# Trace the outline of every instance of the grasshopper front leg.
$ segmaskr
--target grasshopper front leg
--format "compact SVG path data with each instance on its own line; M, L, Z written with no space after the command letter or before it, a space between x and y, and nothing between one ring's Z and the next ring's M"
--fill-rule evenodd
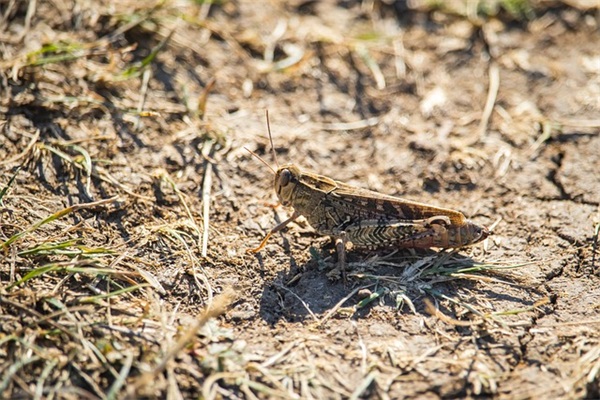
M257 253L265 247L271 235L280 231L284 228L291 222L298 218L301 215L295 211L294 212L291 217L282 222L270 230L261 242L259 246L255 248L246 250L247 253L253 253L253 254Z

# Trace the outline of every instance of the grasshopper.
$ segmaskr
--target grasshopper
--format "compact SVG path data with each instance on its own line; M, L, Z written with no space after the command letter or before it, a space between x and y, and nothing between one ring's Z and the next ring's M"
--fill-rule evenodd
M292 215L269 231L258 247L247 251L251 253L256 253L263 249L271 235L281 230L300 216L304 216L308 222L319 234L328 235L335 239L339 263L343 271L346 243L351 242L354 248L374 250L384 248L456 248L474 244L483 240L490 235L489 230L468 220L463 213L450 209L437 207L375 192L347 184L322 175L302 170L292 163L279 166L275 153L267 112L267 124L270 142L277 169L276 171L257 155L251 152L274 172L274 189L281 204L295 209Z

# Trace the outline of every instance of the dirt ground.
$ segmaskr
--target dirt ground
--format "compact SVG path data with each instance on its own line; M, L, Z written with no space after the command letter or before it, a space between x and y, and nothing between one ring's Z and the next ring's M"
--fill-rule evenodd
M354 1L202 1L108 2L59 0L0 3L0 398L383 398L600 398L600 252L597 247L600 216L600 6L597 1L541 2L447 2L435 9L430 2ZM413 250L349 251L347 285L340 278L335 247L301 218L273 237L260 254L247 254L271 228L293 212L276 204L272 172L244 148L274 166L264 112L268 109L277 159L363 188L461 211L478 224L491 227L493 235L477 245L455 251Z

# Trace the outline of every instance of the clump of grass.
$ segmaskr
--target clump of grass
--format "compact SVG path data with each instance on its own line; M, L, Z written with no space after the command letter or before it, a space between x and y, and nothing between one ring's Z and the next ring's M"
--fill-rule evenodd
M395 252L388 256L382 257L377 255L365 261L351 264L351 268L366 270L380 270L384 268L401 268L403 272L399 275L381 275L369 272L357 272L349 275L360 280L375 281L376 290L369 297L360 301L352 308L356 311L378 299L384 299L391 296L397 307L405 304L415 313L414 301L424 293L442 301L446 301L463 308L486 321L494 323L501 321L503 316L510 316L533 311L547 303L547 298L540 299L535 305L521 309L491 312L478 310L476 305L470 304L460 298L460 292L456 297L440 292L434 288L437 284L463 280L494 283L502 285L522 287L521 283L516 283L504 273L535 264L537 262L511 263L482 262L463 256L454 251L442 251L432 255L418 258L410 256L395 256ZM494 276L501 272L502 276ZM429 304L426 308L431 311ZM438 311L433 315L439 315Z

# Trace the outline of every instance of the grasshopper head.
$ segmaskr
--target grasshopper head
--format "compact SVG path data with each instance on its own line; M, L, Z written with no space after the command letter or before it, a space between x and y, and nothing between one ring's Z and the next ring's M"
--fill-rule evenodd
M294 193L300 178L301 173L299 168L292 164L286 164L278 169L275 175L274 182L274 189L282 205L290 207Z

